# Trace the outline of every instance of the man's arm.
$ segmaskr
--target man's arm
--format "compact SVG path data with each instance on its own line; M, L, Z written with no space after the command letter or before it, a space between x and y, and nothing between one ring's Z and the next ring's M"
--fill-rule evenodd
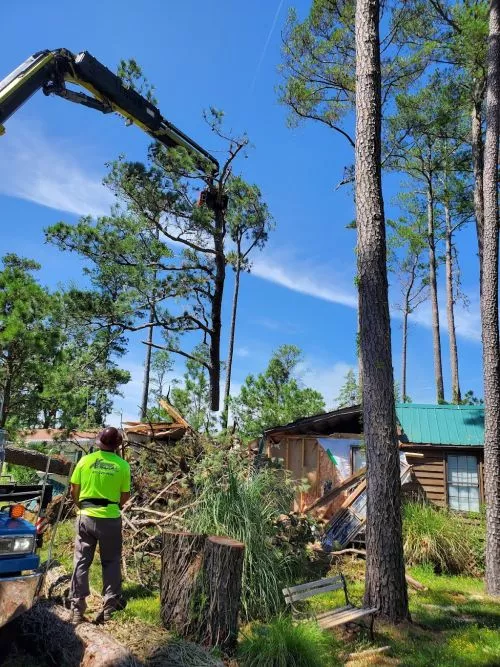
M78 484L71 483L71 496L75 504L78 506L81 486L82 485Z
M120 501L120 509L124 508L123 507L130 498L130 491L126 491L128 492L121 492Z

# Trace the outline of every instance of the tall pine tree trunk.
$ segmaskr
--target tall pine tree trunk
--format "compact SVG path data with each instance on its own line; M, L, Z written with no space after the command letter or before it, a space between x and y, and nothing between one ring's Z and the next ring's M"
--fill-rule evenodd
M444 390L442 364L442 359L440 333L439 310L437 284L437 267L435 247L434 199L432 177L430 173L427 190L427 212L428 232L427 237L428 241L429 259L429 282L432 312L433 353L434 359L434 368L437 402L440 403L444 402Z
M445 222L445 237L446 241L445 248L446 278L447 319L448 327L452 389L452 403L457 404L461 402L461 393L459 379L458 354L456 335L455 318L454 309L455 303L453 285L453 259L452 228L451 219L448 202L444 202Z
M231 379L233 358L235 337L235 329L236 325L237 311L241 270L239 258L240 252L238 249L238 258L235 273L235 280L233 297L232 310L229 341L225 384L224 395L224 409L222 423L223 428L227 429L228 425L229 411L229 400L231 385Z
M402 401L406 403L407 391L407 348L408 326L408 304L405 304L403 311L402 339L402 368L401 383Z
M402 542L401 495L399 454L396 433L386 258L386 242L384 213L381 184L381 75L379 29L379 0L358 0L356 4L356 216L358 232L358 270L361 324L361 347L363 382L363 416L367 458L367 511L366 544L367 549L365 603L380 610L381 615L395 622L408 619L408 604Z
M144 421L147 416L149 391L151 366L152 351L153 333L153 326L150 326L148 332L145 361L143 381L142 396L140 412L140 420ZM154 311L151 307L150 314L150 322L152 322L154 317Z
M481 89L475 90L475 103L474 101L471 117L471 141L474 184L474 210L478 243L478 249L480 284L481 285L483 254L484 207L483 188L483 170L484 152L483 135L482 108L484 97L481 84Z
M500 350L498 298L498 272L499 250L498 221L498 190L497 175L499 151L500 115L500 0L490 0L488 63L486 106L486 130L483 185L484 201L483 265L481 302L485 415L484 456L486 511L486 586L488 594L500 596Z
M225 277L226 260L224 254L224 244L225 226L224 211L219 201L215 215L215 219L216 231L214 236L215 250L215 272L213 289L213 293L211 299L211 312L210 357L210 369L209 373L211 410L215 411L219 410L220 400L220 344L222 321L222 305Z

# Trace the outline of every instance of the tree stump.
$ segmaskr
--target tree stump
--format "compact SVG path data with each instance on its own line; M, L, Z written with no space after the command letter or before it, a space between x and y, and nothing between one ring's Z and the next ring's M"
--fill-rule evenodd
M244 550L243 544L229 538L221 537L209 537L187 533L163 532L161 587L161 617L164 627L173 630L183 637L211 646L218 645L226 651L233 649L237 638Z
M238 617L240 601L244 552L244 544L229 538L211 536L205 542L203 565L203 594L206 604L203 616L203 622L198 629L198 641L204 644L221 646L225 651L230 651L236 645L238 630Z
M195 601L200 587L199 582L203 559L203 548L207 536L183 532L165 532L163 534L163 541L160 588L161 618L164 627L174 630L183 637L190 637L196 629L197 622Z

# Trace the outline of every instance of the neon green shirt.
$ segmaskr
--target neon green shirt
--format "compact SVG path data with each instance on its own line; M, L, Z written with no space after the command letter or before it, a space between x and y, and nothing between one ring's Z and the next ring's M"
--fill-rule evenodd
M130 491L130 465L115 453L99 450L81 458L75 467L70 483L80 485L80 501L92 498L102 498L118 503L107 506L87 508L79 510L80 514L96 518L119 518L121 514L119 506L121 493Z

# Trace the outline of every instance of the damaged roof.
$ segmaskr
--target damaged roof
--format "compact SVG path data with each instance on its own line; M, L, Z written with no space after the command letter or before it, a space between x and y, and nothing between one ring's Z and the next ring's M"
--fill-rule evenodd
M484 406L444 405L396 403L397 420L401 428L400 441L406 443L437 445L472 446L482 446L484 441ZM327 436L335 433L362 434L362 407L358 405L328 412L300 419L283 426L278 426L267 430L264 435L273 439L288 435L298 435Z

